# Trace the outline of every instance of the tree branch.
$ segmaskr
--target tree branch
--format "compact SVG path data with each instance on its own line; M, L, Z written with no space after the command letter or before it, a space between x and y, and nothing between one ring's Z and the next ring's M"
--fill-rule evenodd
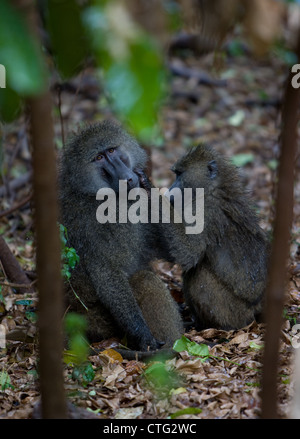
M5 241L3 237L0 236L0 258L5 274L10 281L16 284L24 284L29 286L25 289L22 285L17 288L20 288L20 293L24 293L33 292L33 291L30 285L30 281L22 269L19 263L15 257L12 253Z

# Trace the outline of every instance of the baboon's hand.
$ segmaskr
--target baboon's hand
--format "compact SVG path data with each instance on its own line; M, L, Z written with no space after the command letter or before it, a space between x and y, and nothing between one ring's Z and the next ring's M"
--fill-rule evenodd
M150 194L151 188L151 184L148 178L143 170L139 169L135 169L135 172L139 178L140 187L146 190L148 194L149 196Z
M150 334L150 337L149 335L145 335L140 338L138 342L138 349L142 351L156 350L161 348L161 347L166 343L158 340Z
M160 341L156 339L157 349L159 349L166 344L165 343L164 341Z
M147 345L145 350L148 351L153 350L157 350L161 348L165 343L165 342L157 340L158 339L154 338L154 343Z

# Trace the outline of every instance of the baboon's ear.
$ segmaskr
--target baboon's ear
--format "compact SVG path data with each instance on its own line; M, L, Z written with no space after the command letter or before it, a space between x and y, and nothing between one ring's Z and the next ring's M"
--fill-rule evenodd
M209 175L211 179L214 179L218 174L218 168L217 164L215 160L213 160L209 162L207 168L208 166Z

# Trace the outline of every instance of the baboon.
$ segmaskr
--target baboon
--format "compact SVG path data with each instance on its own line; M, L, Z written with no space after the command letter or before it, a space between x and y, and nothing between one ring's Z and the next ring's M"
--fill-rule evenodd
M267 275L268 241L265 233L259 226L258 221L245 190L242 185L236 168L227 160L208 146L201 144L179 159L172 169L176 175L176 180L169 190L169 198L173 188L192 188L193 192L197 188L204 188L204 228L202 233L186 235L182 224L165 225L164 230L171 253L183 269L183 291L185 299L195 318L196 328L201 329L209 327L221 328L226 330L244 327L261 314Z
M159 235L156 227L150 224L111 222L100 224L95 217L99 203L95 196L100 187L115 191L117 202L119 197L119 180L126 180L128 190L139 187L139 173L145 170L147 155L137 142L116 123L108 120L86 128L68 142L63 153L60 169L60 190L61 222L67 228L68 238L68 245L75 248L80 258L79 264L72 272L70 286L67 290L68 302L72 309L85 313L88 321L88 337L90 342L115 336L121 337L126 334L129 347L141 351L156 350L162 346L169 347L183 332L181 318L176 304L163 283L150 269L149 263L156 257ZM128 200L128 209L132 202Z

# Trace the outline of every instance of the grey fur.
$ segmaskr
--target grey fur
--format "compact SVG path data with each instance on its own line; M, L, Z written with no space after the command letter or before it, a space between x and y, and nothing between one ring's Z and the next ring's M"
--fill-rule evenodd
M99 205L96 196L97 189L108 186L99 173L93 160L96 155L109 148L119 147L126 157L128 165L134 172L146 168L147 154L130 135L114 122L106 121L87 128L71 139L66 147L61 161L60 180L61 221L68 231L68 245L74 247L79 255L81 261L72 274L71 283L72 287L67 290L68 301L72 309L86 313L88 320L89 337L91 341L127 334L129 346L140 351L155 350L163 344L170 345L183 331L180 315L168 291L162 282L150 271L149 262L158 255L158 233L150 224L110 224L99 224L96 219L96 210ZM81 298L79 302L73 291ZM88 308L87 313L81 302Z
M204 231L197 235L186 235L182 223L163 227L171 254L183 268L183 290L186 301L196 318L196 324L199 329L209 327L228 329L244 327L261 314L263 306L263 300L267 277L268 241L265 233L260 227L250 201L242 185L236 168L227 160L207 145L201 144L182 157L172 168L178 177L172 187L187 188L204 188Z

